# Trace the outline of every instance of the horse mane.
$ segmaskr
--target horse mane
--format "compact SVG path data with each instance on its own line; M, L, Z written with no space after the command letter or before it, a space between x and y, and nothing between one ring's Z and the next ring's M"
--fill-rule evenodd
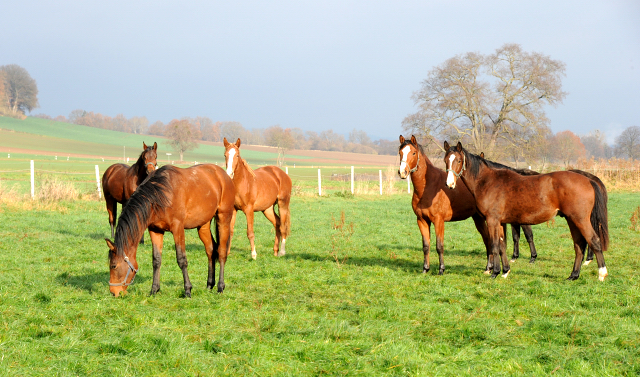
M118 220L114 241L118 254L123 253L125 246L138 242L141 234L148 225L152 211L158 211L164 208L171 206L173 189L170 175L177 172L177 168L170 165L165 165L148 176L127 201Z
M131 167L137 175L141 167L144 167L144 155L147 151L148 148L143 150L135 163Z
M485 163L490 167L497 169L505 169L513 171L521 175L527 176L532 175L539 175L540 173L536 171L528 169L518 169L505 165L492 161L484 159Z

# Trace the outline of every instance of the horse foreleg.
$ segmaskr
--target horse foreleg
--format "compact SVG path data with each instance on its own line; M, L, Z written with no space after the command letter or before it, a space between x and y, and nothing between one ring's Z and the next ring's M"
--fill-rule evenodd
M275 213L273 205L267 209L263 213L267 219L271 222L274 227L275 231L275 238L273 250L274 250L274 256L282 256L278 252L280 248L280 244L279 243L282 236L280 229L280 217ZM282 255L284 255L284 242L281 247L282 251Z
M487 220L487 224L490 238L491 252L493 260L493 266L491 273L491 278L496 278L500 273L500 259L501 239L503 236L502 227L500 223L495 223L495 221L491 221Z
M234 228L236 220L237 211L238 210L234 209L231 217L230 226L230 234L229 238L228 253L226 254L230 255L230 250L231 240L233 236L234 232ZM219 243L219 238L217 222L216 224L216 236L218 239L217 243L218 241Z
M157 293L160 289L160 273L162 254L163 242L163 238L164 234L161 232L155 232L150 230L149 233L152 244L153 268L153 281L151 290L150 294L152 295Z
M222 293L225 289L224 276L224 268L226 263L230 242L230 218L231 216L224 213L219 213L217 218L216 225L218 229L219 240L218 241L218 260L220 264L220 271L218 285L218 293Z
M518 224L511 224L512 235L512 239L514 244L513 254L511 260L511 262L515 262L519 257L519 252L520 230L520 225Z
M185 294L186 297L191 297L191 293L192 285L189 278L187 269L188 265L186 254L185 243L185 235L183 225L179 223L172 231L174 238L176 253L177 264L182 271L183 275Z
M439 258L439 270L438 274L443 275L445 269L444 260L444 250L443 246L444 234L444 220L438 218L434 223L435 230L436 234L436 247Z
M537 257L537 253L534 242L532 229L531 225L522 225L522 229L529 246L530 252L531 254L529 263L534 263Z
M423 269L423 273L429 272L430 268L429 260L430 250L430 229L431 223L429 219L425 219L421 217L418 217L417 222L420 231L422 236L423 251L424 257Z
M205 251L208 259L208 268L207 289L212 289L215 283L215 259L213 258L214 248L217 254L217 245L211 233L211 225L212 224L208 223L198 228L198 234L205 247Z
M254 261L257 257L257 254L254 241L255 236L254 235L254 214L253 207L247 207L243 210L246 216L247 224L247 236L250 242L251 250L251 256Z

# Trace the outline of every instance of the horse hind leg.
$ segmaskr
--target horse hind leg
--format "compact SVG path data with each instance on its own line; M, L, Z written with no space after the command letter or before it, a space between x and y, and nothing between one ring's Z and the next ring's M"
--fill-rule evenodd
M275 217L280 223L276 226L280 231L281 245L277 256L284 256L286 252L285 251L285 246L286 240L290 234L291 220L291 216L289 206L290 193L278 198L278 209L279 217Z
M477 229L483 240L485 246L487 258L487 263L485 269L484 274L491 274L493 267L493 255L491 249L491 243L490 239L487 225L485 220L478 215L476 213L472 218Z
M273 250L274 250L274 256L281 256L285 254L284 247L284 242L280 246L280 241L282 237L281 226L280 228L281 222L281 217L276 214L273 205L267 209L263 213L267 219L271 222L274 227L275 231L275 238Z
M203 242L208 260L208 268L207 289L212 289L215 284L215 260L218 259L216 254L214 259L214 251L217 255L217 246L218 246L211 233L211 227L210 223L198 228L198 234L201 241Z
M587 245L586 239L583 234L579 228L571 219L567 218L567 222L569 226L571 235L574 243L575 257L573 269L570 275L566 280L575 280L579 278L580 272L581 267L585 249Z
M519 224L511 224L512 235L512 239L514 244L513 255L512 254L511 262L515 262L519 257L519 250L520 232L520 228L521 228Z
M431 223L428 219L424 219L419 217L417 222L422 238L423 250L424 258L423 269L422 273L428 273L430 269L429 259L430 253L430 227Z
M529 247L531 255L529 263L533 263L536 261L537 255L537 251L535 247L532 229L531 225L521 225L522 229L524 233L526 239L529 245Z
M443 219L438 221L434 223L436 234L436 248L439 258L439 270L438 275L443 275L445 269L444 258L444 249L443 245L444 235L444 223Z

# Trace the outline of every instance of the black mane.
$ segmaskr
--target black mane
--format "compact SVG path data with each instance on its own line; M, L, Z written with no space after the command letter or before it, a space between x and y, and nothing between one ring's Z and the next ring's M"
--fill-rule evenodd
M166 165L149 175L145 181L140 185L129 199L123 209L118 221L114 241L118 254L123 253L124 247L133 243L138 242L141 234L147 226L152 211L157 211L167 207L171 206L173 189L171 183L170 175L177 170L174 166Z
M139 169L144 168L146 169L145 164L144 156L147 151L153 147L147 147L147 148L143 150L137 160L132 166L136 174L136 176L139 171Z
M477 155L473 154L469 152L463 147L463 153L465 154L468 161L468 166L467 168L474 177L478 174L481 164L493 169L504 169L512 171L518 174L526 176L531 175L537 175L541 174L533 170L525 169L516 169L512 167L498 163L493 161L487 160ZM449 149L455 151L456 151L456 147L454 146Z

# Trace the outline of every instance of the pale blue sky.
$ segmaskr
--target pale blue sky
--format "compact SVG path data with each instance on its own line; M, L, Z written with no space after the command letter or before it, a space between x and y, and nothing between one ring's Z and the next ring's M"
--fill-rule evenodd
M401 133L401 119L416 110L410 97L430 70L454 55L472 51L488 54L506 43L518 43L528 52L536 51L567 63L563 89L569 93L562 106L547 109L553 132L569 129L581 135L597 128L605 132L610 142L626 127L640 124L640 1L597 1L299 1L20 1L5 2L0 30L0 65L17 64L27 69L38 84L40 107L33 112L67 116L75 108L111 115L147 116L151 122L183 117L207 116L215 121L235 120L250 128L265 128L276 124L321 132L327 128L344 134L355 128L367 131L372 137L394 139Z

